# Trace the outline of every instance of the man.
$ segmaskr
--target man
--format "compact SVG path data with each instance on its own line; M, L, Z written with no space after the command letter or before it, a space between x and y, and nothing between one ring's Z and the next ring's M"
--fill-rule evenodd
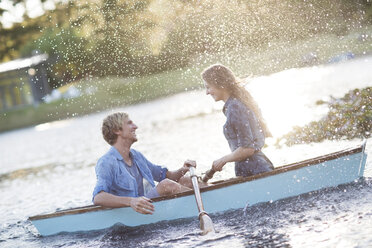
M136 130L138 128L126 113L114 113L105 118L102 125L102 133L104 138L111 146L110 150L103 156L99 159L95 168L97 179L93 194L93 201L95 205L99 205L107 207L119 207L130 206L136 211L142 214L152 214L155 208L151 202L150 198L188 191L193 186L189 177L184 177L190 166L196 167L196 161L187 160L180 169L173 171L169 171L165 168L153 164L149 161L139 152L131 148L132 144L137 141ZM159 182L155 187L154 180Z

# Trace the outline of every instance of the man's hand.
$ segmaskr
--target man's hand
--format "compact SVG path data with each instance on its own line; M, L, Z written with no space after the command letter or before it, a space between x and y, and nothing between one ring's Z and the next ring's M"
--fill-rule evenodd
M187 160L185 161L183 166L189 168L187 167L192 167L196 168L196 161L192 160Z
M172 180L176 182L180 182L178 181L188 172L190 167L196 167L196 161L192 160L186 160L183 165L182 167L177 170L173 171L168 171L166 172L166 176L167 178Z
M152 202L151 199L150 199L143 196L141 197L136 197L132 198L130 202L130 206L137 212L143 214L153 214L153 213L155 210L154 205L150 202Z
M181 168L181 172L182 176L188 172L190 167L192 167L196 168L196 161L192 160L186 160L184 163L183 167Z
M227 162L225 161L224 157L223 157L219 159L214 161L212 165L213 170L217 171L221 171L223 167Z

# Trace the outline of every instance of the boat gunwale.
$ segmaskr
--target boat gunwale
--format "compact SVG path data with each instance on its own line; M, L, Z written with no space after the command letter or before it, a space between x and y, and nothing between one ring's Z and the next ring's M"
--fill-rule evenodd
M276 168L272 171L259 174L247 177L237 177L219 181L213 182L211 183L213 184L199 189L201 192L205 192L237 184L239 184L279 174L298 169L310 166L343 157L345 156L363 152L365 147L365 143L359 146L354 148L350 148L335 152L323 155L313 158L301 161L280 166ZM32 221L56 217L67 215L72 215L103 210L112 210L118 208L111 208L93 205L86 206L57 211L53 213L45 214L38 215L29 217L28 220ZM152 199L153 202L156 202L173 199L191 195L194 193L192 189L178 194L153 198ZM120 208L128 208L126 207L117 207Z

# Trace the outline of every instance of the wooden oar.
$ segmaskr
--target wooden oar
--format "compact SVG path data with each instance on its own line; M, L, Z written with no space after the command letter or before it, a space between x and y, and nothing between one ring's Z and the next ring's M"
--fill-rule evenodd
M212 169L208 170L205 174L202 180L202 181L206 183L208 180L212 178L216 171Z
M196 201L199 213L200 229L202 230L202 234L204 235L210 232L215 232L215 231L212 220L204 209L201 196L197 178L194 167L190 167L190 174L194 190L195 196Z

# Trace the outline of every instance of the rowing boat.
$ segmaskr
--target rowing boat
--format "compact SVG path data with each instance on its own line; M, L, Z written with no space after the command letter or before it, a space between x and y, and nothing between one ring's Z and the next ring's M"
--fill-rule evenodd
M214 182L209 186L200 189L205 209L208 213L216 213L234 209L238 209L264 202L269 202L310 192L356 181L363 176L367 156L365 152L366 141L360 146L339 151L314 158L278 167L271 171L249 177L240 177ZM64 210L30 217L29 219L41 235L45 236L65 232L88 231L108 228L118 223L130 227L177 219L195 217L199 215L192 190L178 194L153 199L156 211L151 215L139 214L129 207L115 208L107 208L94 205Z

